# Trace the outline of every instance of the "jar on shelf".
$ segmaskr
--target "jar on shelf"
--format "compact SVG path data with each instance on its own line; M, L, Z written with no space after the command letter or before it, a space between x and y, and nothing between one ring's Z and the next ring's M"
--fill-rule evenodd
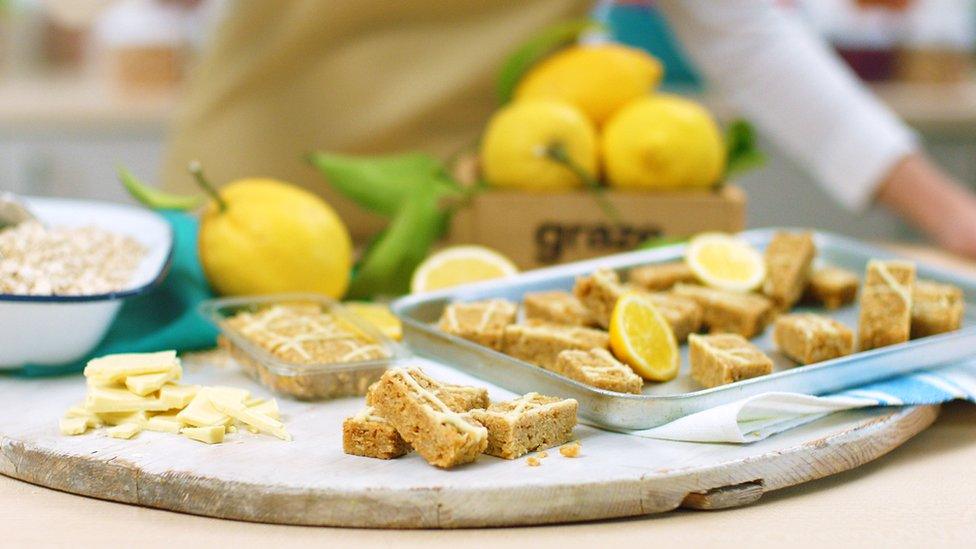
M898 78L908 81L941 84L957 83L967 79L972 71L972 56L976 39L976 2L972 0L915 0L908 12L905 40L897 61Z
M893 78L899 38L903 19L898 12L886 6L850 4L843 7L843 16L837 18L837 25L834 29L831 38L837 52L861 79L871 82L884 81Z
M96 40L106 72L110 80L123 92L169 91L182 82L187 61L186 26L185 14L179 7L152 0L124 0L107 10L97 25Z

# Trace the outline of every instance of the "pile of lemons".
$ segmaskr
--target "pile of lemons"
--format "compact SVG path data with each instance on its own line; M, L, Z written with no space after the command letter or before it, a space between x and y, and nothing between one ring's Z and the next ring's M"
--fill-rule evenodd
M516 87L513 101L495 113L484 132L480 152L484 178L495 187L548 191L578 188L587 180L603 180L611 187L625 189L707 188L721 181L726 163L725 145L719 129L711 114L699 104L683 97L655 92L664 71L660 62L644 51L612 43L574 45L560 50L533 66Z

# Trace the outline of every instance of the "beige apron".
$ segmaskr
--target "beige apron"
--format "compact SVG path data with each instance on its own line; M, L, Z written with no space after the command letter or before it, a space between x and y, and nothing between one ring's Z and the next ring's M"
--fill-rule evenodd
M442 157L473 144L497 103L494 91L495 76L504 57L523 40L552 22L585 15L593 0L239 0L230 4L226 17L193 74L168 147L163 177L166 187L177 191L193 188L185 167L190 159L200 159L209 177L218 184L249 176L268 176L292 182L322 194L343 216L358 241L382 227L380 220L335 194L301 156L314 149L354 153L387 153L408 150L423 150Z

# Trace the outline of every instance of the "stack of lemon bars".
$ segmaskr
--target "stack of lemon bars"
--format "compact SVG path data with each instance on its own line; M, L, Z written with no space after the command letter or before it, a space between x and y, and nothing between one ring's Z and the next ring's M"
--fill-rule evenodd
M343 448L347 454L383 459L391 459L403 456L414 450L430 464L444 469L475 461L481 453L507 459L515 459L531 452L542 452L530 458L529 465L537 465L539 458L547 456L546 449L565 444L560 450L564 456L575 457L579 452L579 442L570 443L577 420L577 402L572 399L564 399L531 393L504 402L490 402L487 389L446 384L433 379L416 367L389 369L369 390L366 397L366 408L354 416L346 419L343 425Z

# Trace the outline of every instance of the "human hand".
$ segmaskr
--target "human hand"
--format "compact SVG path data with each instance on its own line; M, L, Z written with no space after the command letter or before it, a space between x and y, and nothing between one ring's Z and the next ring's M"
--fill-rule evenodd
M920 152L906 157L894 167L879 187L876 199L925 233L938 244L951 252L976 259L976 195L943 172Z

